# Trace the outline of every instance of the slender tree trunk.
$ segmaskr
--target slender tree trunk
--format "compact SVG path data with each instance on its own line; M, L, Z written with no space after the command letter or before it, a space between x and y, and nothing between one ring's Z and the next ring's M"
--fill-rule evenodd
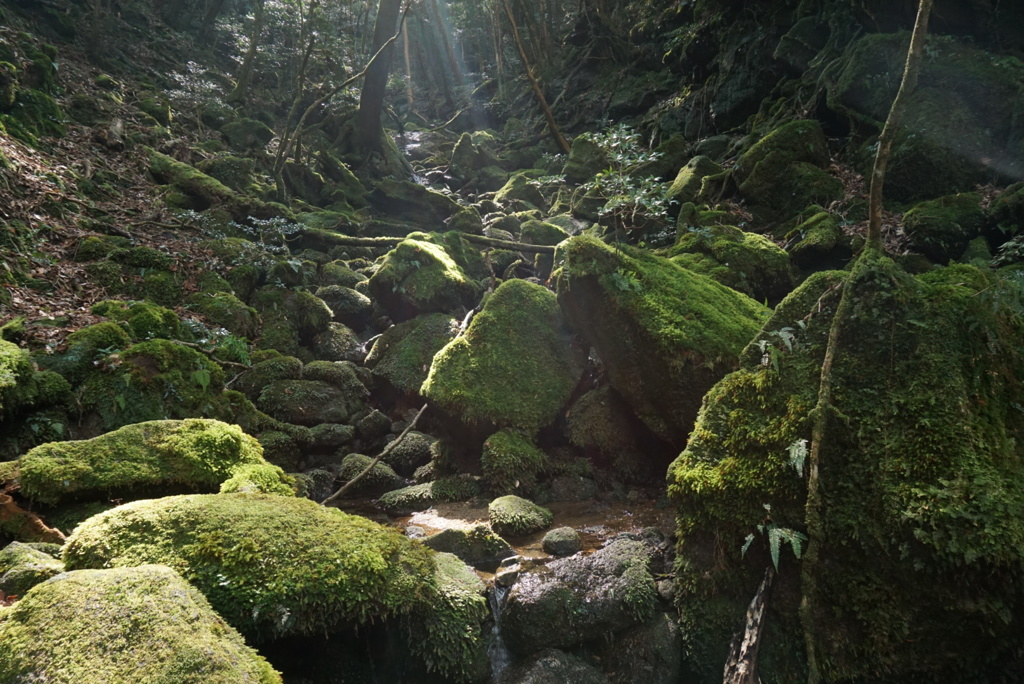
M929 17L934 0L920 0L918 11L905 64L900 88L892 105L879 140L878 148L872 172L869 200L869 224L866 240L871 248L882 250L881 231L882 199L885 174L888 161L899 126L909 98L916 88L921 66L924 45L927 34Z
M372 50L374 54L380 52L380 58L372 61L367 69L361 94L356 126L358 138L356 142L364 152L379 151L383 132L381 121L388 77L390 71L393 46L386 43L395 32L401 8L402 0L380 0L374 30Z
M253 74L265 18L265 0L256 0L253 27L249 47L246 54L233 91L229 94L226 100L229 104L242 104L246 99Z
M560 150L567 155L570 151L570 146L562 134L556 122L537 79L536 79L519 35L517 25L507 0L502 0L504 11L512 30L514 41L524 65L525 70L532 87L535 96L543 112L551 134Z
M216 22L225 4L225 0L211 0L204 15L202 25L200 29L199 40L200 44L204 45L208 45L215 34L214 30Z

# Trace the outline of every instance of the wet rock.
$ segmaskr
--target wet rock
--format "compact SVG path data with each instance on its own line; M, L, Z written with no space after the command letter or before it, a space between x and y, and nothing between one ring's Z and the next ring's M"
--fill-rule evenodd
M522 663L506 671L498 680L499 684L608 684L609 680L596 667L577 657L559 650L548 648L532 655Z
M661 613L652 620L618 635L604 650L602 661L608 680L613 684L675 684L681 680L684 649L679 626L671 613Z
M510 591L505 607L502 624L508 647L517 653L526 654L545 647L568 648L643 623L653 615L658 599L653 578L648 569L654 550L644 542L619 539L589 556L577 555L549 563L543 572L524 573Z
M508 543L492 531L487 525L480 524L467 528L452 528L444 530L423 540L424 544L437 551L451 553L457 556L466 563L480 569L492 570L498 566L500 562L515 555L514 551Z
M521 536L543 529L551 524L553 517L550 511L530 501L514 495L508 495L492 500L488 506L488 511L491 527L500 535Z
M542 548L546 553L557 556L569 556L581 550L582 546L582 542L578 533L572 527L560 527L551 530L545 534L542 540Z

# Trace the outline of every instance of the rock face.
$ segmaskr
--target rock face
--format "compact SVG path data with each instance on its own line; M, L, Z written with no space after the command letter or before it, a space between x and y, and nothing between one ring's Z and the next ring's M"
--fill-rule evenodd
M516 427L528 431L534 431L552 422L569 398L581 370L569 345L568 335L554 295L544 287L521 280L511 280L501 284L486 302L482 311L475 316L466 333L445 346L434 358L430 373L421 390L426 397L449 413L468 423L491 423L500 427Z
M819 468L825 501L819 565L811 569L818 588L814 598L823 617L813 624L820 662L829 662L826 678L837 680L895 679L955 681L1018 652L1024 569L1024 483L1019 448L1024 431L1016 379L1024 372L1021 318L1005 309L1008 284L997 273L959 264L911 278L883 257L859 261L851 276L852 309L839 340L832 372L835 419L828 422ZM806 481L791 461L791 451L811 437L810 410L815 407L828 328L838 302L842 272L815 273L783 302L742 357L742 366L710 390L690 442L669 471L670 492L679 511L680 530L682 628L689 653L719 654L692 664L707 676L719 676L723 646L736 626L723 607L741 615L769 559L767 544L758 543L743 557L744 538L764 521L767 502L775 526L804 530ZM773 609L786 636L759 652L763 676L784 679L803 670L781 643L801 639L796 595L774 594ZM782 582L797 582L795 565L784 546L780 565Z
M212 420L190 419L182 421L153 421L133 424L89 440L46 443L31 450L18 461L22 493L33 500L52 505L68 500L116 496L129 497L134 490L150 494L162 491L213 491L246 466L269 467L268 474L276 480L272 491L283 494L292 491L281 470L263 460L262 449L256 439L242 432L239 427Z
M648 568L654 550L644 542L620 539L589 556L575 556L555 561L547 565L545 573L531 572L522 575L509 593L502 618L502 625L508 647L514 652L523 655L545 648L569 648L642 623L652 616L658 599L654 580Z
M755 335L768 310L755 301L712 280L675 265L671 261L625 247L614 248L594 238L580 236L565 242L558 253L564 263L557 275L558 300L572 327L594 347L607 369L611 385L653 433L673 444L683 444L692 427L704 393L722 376L737 365L740 351Z
M7 682L24 681L71 682L90 684L136 681L162 681L200 684L281 683L280 675L213 611L204 596L167 566L145 564L141 567L78 571L61 574L36 587L10 608L0 609L0 679Z
M400 393L417 394L429 371L434 355L450 342L458 328L458 322L447 314L439 313L420 316L393 326L383 333L374 345L366 359L366 365L372 369L374 376L385 381Z
M609 684L609 680L594 666L575 656L550 647L531 656L522 663L504 673L498 680L499 684Z

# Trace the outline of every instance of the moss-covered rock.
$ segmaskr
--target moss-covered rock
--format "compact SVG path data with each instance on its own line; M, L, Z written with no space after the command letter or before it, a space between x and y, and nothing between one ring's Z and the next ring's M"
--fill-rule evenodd
M451 254L436 238L423 234L414 234L391 250L369 281L369 290L374 300L398 323L424 313L449 312L463 306L471 307L475 302L480 289Z
M242 152L263 148L274 136L274 131L261 121L247 118L243 118L225 125L219 129L231 147L236 150Z
M236 199L236 193L218 180L201 172L195 168L155 151L150 151L150 162L149 173L160 183L171 185L177 191L188 197L192 204L190 208L201 211L214 205L226 203Z
M373 313L373 302L365 295L351 288L338 285L330 285L321 287L316 290L316 296L322 299L330 308L334 315L334 319L360 333L368 325Z
M257 407L278 420L299 425L313 426L322 423L344 423L350 414L346 399L345 393L337 388L324 382L312 380L275 380L263 388L256 403Z
M919 203L904 215L904 229L909 238L910 247L938 263L943 264L960 258L970 241L979 236L986 217L981 206L981 196L977 193L964 193Z
M483 570L493 572L502 560L516 555L514 549L485 524L478 524L465 528L450 528L427 537L424 541L425 545L439 552L444 552L453 554L466 563Z
M691 430L702 396L716 380L737 365L739 352L756 333L768 311L755 301L716 282L654 255L624 247L616 249L595 239L581 236L564 243L559 256L565 262L557 275L558 299L571 325L592 344L606 366L611 385L650 429L667 441L682 444Z
M314 337L311 346L314 354L317 359L329 361L359 361L364 355L358 335L349 327L341 323L332 322L327 325L327 329Z
M478 479L466 474L455 476L448 476L387 492L380 497L377 502L378 507L390 514L403 515L418 511L426 510L436 503L447 503L470 500L481 492ZM431 463L416 470L418 474L425 469L430 471Z
M195 350L164 339L155 339L133 345L119 354L106 357L104 365L90 373L76 395L80 407L85 413L96 412L103 428L108 430L136 422L169 418L178 419L208 415L217 412L224 383L224 373L220 366Z
M535 487L538 475L543 469L547 460L546 454L537 447L527 436L516 430L504 429L488 437L484 443L481 458L481 466L485 482L493 493L501 495L517 493L530 495Z
M842 196L842 183L822 169L829 161L829 152L820 124L812 120L801 120L788 123L776 129L757 142L741 157L734 171L740 192L749 203L753 211L767 220L778 221L791 217L811 204L826 205Z
M398 473L404 477L411 477L417 468L429 462L431 458L431 446L438 440L431 436L411 429L400 442L385 455L384 460Z
M127 497L171 491L214 491L243 466L266 465L259 443L236 426L212 420L191 419L182 421L165 420L136 423L88 440L47 443L34 448L19 459L21 493L31 499L48 504L56 504L69 499Z
M595 175L608 168L611 164L607 154L599 145L587 136L577 136L572 143L570 153L562 172L569 183L580 184L585 183L593 179Z
M427 230L439 230L445 222L460 210L460 206L451 198L412 182L387 179L378 182L375 188L370 194L369 198L372 205L389 214L406 220Z
M28 544L15 541L0 550L0 592L15 596L22 596L34 586L64 571L64 566L55 556L38 548L40 544Z
M638 482L649 478L657 472L663 472L663 464L647 455L635 418L630 408L611 388L606 386L587 392L574 403L567 413L566 433L571 443L583 449L586 454L597 457L597 461L611 464L614 477L625 482Z
M309 500L265 495L219 494L174 497L130 503L99 515L82 524L68 540L64 556L68 568L132 566L160 560L174 568L207 596L213 606L227 621L247 635L264 638L295 634L319 634L412 611L430 588L431 552L400 534L364 519L319 506Z
M510 177L503 187L496 192L494 201L509 210L519 211L530 210L543 210L547 208L547 203L539 188L533 183L531 175L521 172Z
M154 338L191 340L191 335L184 330L178 317L173 310L148 302L138 302L128 303L116 300L107 300L92 306L91 312L118 322L124 322L135 339L142 340Z
M522 575L510 591L502 617L503 632L509 648L516 654L527 654L545 646L567 648L639 624L651 617L657 604L656 588L649 569L653 549L644 542L620 539L588 556L578 555L548 563L543 573L533 572Z
M819 471L824 494L823 525L818 564L810 569L815 587L812 633L825 680L964 680L1000 658L1016 659L1019 609L1024 603L1021 590L1024 495L1018 445L1024 422L1016 407L1016 381L1024 367L1020 350L1021 320L1001 305L1018 290L995 274L960 264L910 277L884 258L868 256L857 263L851 276L852 309L839 338L832 374L832 413L821 448ZM743 556L744 537L765 521L764 504L770 504L771 523L783 529L804 530L806 482L790 460L811 436L811 411L816 403L827 332L838 301L841 273L816 273L784 301L743 355L741 367L710 390L690 441L669 472L670 489L680 520L680 597L687 650L703 654L697 668L710 678L718 675L728 639L769 561L767 545ZM796 594L773 603L779 635L758 654L763 677L802 677L803 638ZM783 548L782 581L797 584L795 565Z
M233 334L251 339L255 338L259 327L259 318L257 312L254 308L247 306L233 294L226 292L202 292L191 295L186 301L186 305L193 311L200 314L213 325L221 327Z
M705 177L722 173L722 167L706 156L696 156L679 170L673 182L666 193L666 197L682 204L688 202L695 202L701 193L702 184Z
M794 264L803 269L821 270L840 267L853 255L849 240L845 235L836 216L821 210L799 225L791 232L792 239L798 240L788 251Z
M334 261L323 265L320 269L319 281L322 286L338 285L344 287L353 288L361 282L366 281L368 277L351 269L342 261Z
M197 165L198 170L219 181L236 192L245 193L250 193L254 190L253 185L254 178L253 173L255 162L251 159L228 155L221 155L201 162Z
M59 403L65 400L69 395L70 385L63 377L52 371L35 371L29 353L15 344L0 338L0 422L26 411Z
M421 392L448 412L470 423L492 423L501 427L515 427L530 431L536 430L552 422L569 397L581 370L569 345L568 337L554 294L541 286L520 280L509 280L499 286L475 317L464 335L458 337L437 353Z
M495 499L489 503L488 508L489 521L491 526L499 535L520 536L536 532L550 526L553 520L553 516L550 511L526 499L513 495L507 495Z
M669 250L669 254L677 264L708 276L759 301L777 302L794 287L794 282L787 253L765 236L747 232L735 227L719 225L685 232L681 234L675 246Z
M0 652L0 678L4 681L76 682L86 684L137 681L169 681L194 684L281 683L280 675L213 611L205 598L170 568L160 565L145 565L140 567L103 570L82 570L62 574L32 590L11 608L0 611L0 639L6 647Z
M327 330L334 314L324 301L309 292L293 290L271 285L260 288L254 295L250 303L262 315L264 322L263 338L267 338L268 330L275 326L280 327L282 332L293 338L292 344L299 342L307 345L318 334ZM266 343L278 341L272 338L260 341L263 348L276 348L286 354L289 350Z
M546 553L557 556L569 556L581 550L582 546L582 541L578 532L573 527L560 527L548 531L544 536L542 540L542 548Z
M364 494L382 492L401 486L403 481L388 464L383 461L379 461L360 479L352 487L351 492ZM371 464L375 460L367 455L350 453L343 458L337 479L343 481L351 481Z

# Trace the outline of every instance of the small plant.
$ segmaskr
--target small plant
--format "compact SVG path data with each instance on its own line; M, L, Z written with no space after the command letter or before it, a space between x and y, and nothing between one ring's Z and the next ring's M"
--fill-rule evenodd
M801 558L804 543L808 540L807 536L797 531L779 526L771 520L771 506L767 503L763 505L766 511L766 517L764 522L757 525L757 533L766 536L773 565L777 572L778 570L782 544L788 543L797 559ZM756 536L755 533L749 533L746 538L740 554L745 556Z
M604 205L598 212L601 217L609 219L613 227L629 231L643 230L652 222L667 220L670 200L666 197L666 186L655 177L640 175L642 168L661 157L660 153L644 149L640 136L627 126L621 124L609 128L602 134L584 134L585 138L591 140L605 152L610 161L610 166L598 174L586 189L606 200Z

